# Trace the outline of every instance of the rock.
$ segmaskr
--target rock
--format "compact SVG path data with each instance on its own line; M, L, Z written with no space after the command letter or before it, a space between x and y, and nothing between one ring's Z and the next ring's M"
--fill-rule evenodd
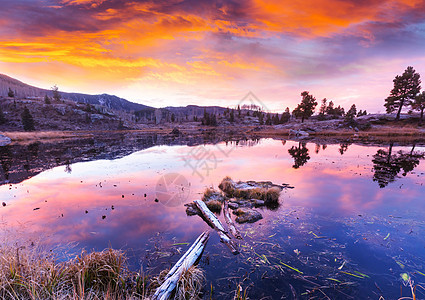
M233 213L238 217L234 220L239 223L244 223L248 222L249 223L253 223L263 218L261 214L257 211L249 208L244 207L234 210Z
M200 215L200 211L199 210L193 202L191 203L185 204L183 205L187 207L186 209L186 213L188 216L199 215Z
M301 130L296 130L290 129L289 131L289 135L294 135L298 137L299 136L304 137L308 137L309 135L309 133L305 131Z
M251 200L256 208L257 207L263 206L265 205L265 201L256 199L251 199Z
M235 202L229 202L228 205L230 209L234 210L239 208L239 204Z
M309 133L305 131L299 130L297 134L297 136L304 136L302 137L306 136L309 136Z
M5 146L11 143L11 139L8 137L0 134L0 146Z
M175 127L171 132L171 134L176 135L177 135L177 136L182 134L182 133L179 129Z

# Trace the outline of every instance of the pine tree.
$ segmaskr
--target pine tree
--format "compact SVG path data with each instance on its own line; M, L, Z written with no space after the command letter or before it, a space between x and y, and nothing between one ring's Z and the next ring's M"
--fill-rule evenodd
M332 116L334 115L334 105L333 101L330 101L326 109L326 114Z
M385 100L385 105L387 113L391 113L397 110L396 120L399 120L401 111L403 107L411 105L416 96L420 91L421 87L420 86L421 81L420 78L420 74L416 73L416 72L410 65L404 72L401 76L397 75L393 81L394 85L393 89L391 90L390 95Z
M415 110L419 110L420 112L420 119L419 123L422 124L425 107L425 91L423 91L423 92L417 95L413 104L412 103L412 108Z
M290 120L290 112L289 107L287 107L281 117L280 122L281 124L286 123Z
M306 91L305 91L301 93L302 99L301 103L294 109L293 114L294 114L296 118L301 118L302 120L301 122L303 123L305 119L309 118L314 112L315 108L317 105L316 99Z
M354 103L349 110L347 112L345 116L345 120L348 122L352 122L353 121L355 116L357 115L357 111L356 106Z
M55 84L52 88L53 95L53 99L57 102L60 102L61 98L61 96L59 92L58 88Z
M171 116L171 122L174 123L175 121L175 116L174 112Z
M241 115L241 111L240 106L239 104L237 108L238 114L239 118Z
M9 87L8 93L8 97L14 98L15 96L15 94L11 88Z
M23 113L22 111L21 117L22 123L25 131L33 131L35 130L33 117L32 116L28 108L26 107L25 106Z
M322 101L322 104L319 110L318 120L323 120L325 119L325 115L327 107L327 100L325 97Z
M3 110L0 105L0 125L5 124L7 120L6 119L4 115Z
M234 115L234 111L233 108L230 112L230 117L229 121L232 122L236 121L235 120Z
M46 104L51 104L51 101L47 94L46 94L44 98L45 105Z
M262 112L259 112L259 123L260 125L264 125L264 116Z

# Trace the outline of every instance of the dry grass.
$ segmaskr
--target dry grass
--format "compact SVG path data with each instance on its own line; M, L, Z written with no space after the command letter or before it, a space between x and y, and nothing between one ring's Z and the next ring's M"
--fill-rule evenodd
M63 131L43 131L39 132L33 131L35 132L2 132L2 134L10 138L14 142L28 141L37 140L50 140L59 139L74 138L79 137L77 138L91 137L92 134L85 132Z
M264 202L265 200L266 205L273 204L271 205L276 204L279 202L279 198L281 191L281 189L277 187L272 187L266 190L266 192Z
M205 202L207 206L212 212L216 212L218 213L220 212L222 207L222 203L220 201L216 200L210 200L206 202Z
M215 192L213 188L206 188L204 192L202 200L205 201L207 201Z
M221 182L218 187L228 196L231 197L233 197L233 193L235 189L234 183L232 179L230 177L226 176Z
M13 247L3 244L0 248L0 299L7 299L103 299L143 299L149 292L146 276L128 270L124 253L118 250L109 249L99 252L88 253L84 251L78 256L66 262L58 262L52 253L43 250L36 246L22 247Z
M195 266L191 266L182 276L177 286L174 299L181 300L194 299L201 299L199 296L202 288L205 277L203 270Z
M272 187L262 186L260 182L257 187L251 187L245 188L241 187L241 182L236 183L229 177L225 177L219 185L219 187L228 197L232 197L246 199L254 199L263 200L266 205L273 205L278 204L281 188L276 186Z
M174 299L182 300L195 299L202 299L199 297L205 278L204 271L197 266L192 266L183 273L181 278L178 283L176 289L174 293ZM149 286L150 290L155 291L163 283L165 278L169 271L168 269L167 269L160 272L158 276L153 278Z

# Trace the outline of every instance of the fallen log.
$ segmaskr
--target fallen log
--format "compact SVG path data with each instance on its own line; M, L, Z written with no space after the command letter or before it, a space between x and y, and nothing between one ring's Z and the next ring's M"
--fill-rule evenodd
M194 200L194 202L196 206L200 211L203 216L210 222L210 224L213 228L223 232L223 233L227 233L227 232L220 221L217 218L208 208L204 202L200 200Z
M228 226L230 232L234 237L238 239L242 239L242 237L231 218L229 211L228 205L228 201L226 199L224 202L224 206L223 210L224 218Z
M178 282L184 272L186 271L199 260L202 255L204 249L209 238L209 232L205 231L200 235L197 239L186 252L173 267L168 273L164 279L164 281L152 297L152 300L164 300L169 299L177 285Z
M221 241L230 249L233 254L238 254L239 252L236 246L233 242L225 229L219 219L211 212L203 201L199 200L194 200L194 202L196 206L200 211L204 219L212 228L216 230L216 231L220 237Z

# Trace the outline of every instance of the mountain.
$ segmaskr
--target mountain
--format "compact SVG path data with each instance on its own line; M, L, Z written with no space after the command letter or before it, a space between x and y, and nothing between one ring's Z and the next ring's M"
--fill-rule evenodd
M149 106L128 101L128 100L112 95L105 94L93 95L78 93L72 93L60 92L62 98L68 99L76 102L93 104L94 105L102 105L115 110L132 111L147 110L145 109L154 110L154 108ZM35 87L27 84L3 74L0 74L0 97L7 97L8 95L9 88L14 92L17 97L22 98L33 98L44 97L45 95L52 96L52 91Z
M189 106L181 107L165 107L165 109L174 114L180 116L186 116L184 115L203 117L204 111L208 113L221 114L222 114L228 109L223 107L217 106L207 106L187 105Z

